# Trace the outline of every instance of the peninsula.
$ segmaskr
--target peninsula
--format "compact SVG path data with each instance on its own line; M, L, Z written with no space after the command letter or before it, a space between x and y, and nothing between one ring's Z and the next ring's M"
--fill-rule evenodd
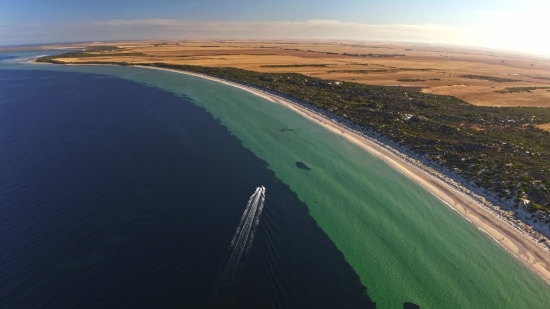
M550 245L548 241L550 234L550 169L546 166L550 156L550 133L543 130L550 121L550 109L534 106L544 106L533 101L525 106L504 107L487 106L499 103L474 105L453 96L432 94L438 92L400 85L372 85L339 78L319 78L299 73L259 71L246 70L233 67L204 66L155 61L133 49L115 46L89 49L79 52L39 58L37 62L64 64L104 64L133 65L193 74L237 86L287 106L366 149L425 187L490 235L502 245L545 278L550 280ZM535 86L526 79L541 80L539 74L521 80L514 78L502 77L496 78L473 71L471 74L454 74L459 77L487 83L525 83L492 90L495 96L519 95L546 92L545 86ZM264 70L326 70L325 63L307 64L286 64L262 64ZM377 54L365 53L345 57L393 59L406 56L398 53ZM428 80L419 75L405 77L411 80ZM416 70L424 73L430 70Z

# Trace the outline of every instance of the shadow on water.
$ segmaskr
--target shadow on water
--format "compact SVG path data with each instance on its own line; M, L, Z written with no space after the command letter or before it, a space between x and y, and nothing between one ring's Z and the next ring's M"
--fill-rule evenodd
M202 308L208 304L225 308L375 308L359 278L327 236L309 215L307 206L256 157L210 115L189 100L164 91L113 77L87 74L38 71L0 71L0 76L7 80L0 84L0 92L8 101L0 106L0 148L5 149L0 156L0 227L0 260L3 275L0 279L0 307L5 308ZM209 300L211 289L231 250L230 243L252 190L261 184L267 188L266 204L252 246L241 258L229 293L217 304ZM25 87L10 87L18 83Z

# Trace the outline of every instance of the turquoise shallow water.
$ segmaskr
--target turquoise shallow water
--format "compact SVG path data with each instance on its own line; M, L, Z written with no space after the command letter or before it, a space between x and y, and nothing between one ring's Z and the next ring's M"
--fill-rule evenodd
M339 136L328 131L286 108L232 87L181 74L134 68L100 67L59 67L47 66L47 69L98 73L118 76L191 97L196 104L204 108L258 157L266 161L279 179L288 185L308 207L311 215L339 249L356 272L379 308L401 308L404 302L411 301L425 308L547 308L550 303L550 289L543 281L473 226L425 190L394 170L390 166ZM298 169L295 165L297 161L305 163L311 170Z

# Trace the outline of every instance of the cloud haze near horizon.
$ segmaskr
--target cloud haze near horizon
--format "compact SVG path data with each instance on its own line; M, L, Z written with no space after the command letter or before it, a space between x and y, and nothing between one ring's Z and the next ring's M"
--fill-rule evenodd
M28 24L9 27L0 27L0 42L9 42L14 44L59 42L62 37L64 42L154 39L329 39L418 42L476 46L490 48L505 49L550 55L550 45L540 36L534 43L531 36L520 35L514 38L512 29L506 30L502 26L486 27L457 27L435 24L367 24L334 20L312 20L299 22L281 21L250 21L246 22L232 21L192 21L173 19L131 19L127 20L114 20L99 22L43 26L39 24ZM497 12L480 12L480 14L494 14L501 17Z
M550 56L550 42L544 37L544 31L550 28L550 18L546 17L550 9L550 1L546 0L383 0L282 0L275 1L241 0L230 1L218 0L98 0L94 1L48 0L0 0L0 45L37 44L60 42L70 42L157 39L323 39L369 41L395 41L451 44L513 50Z

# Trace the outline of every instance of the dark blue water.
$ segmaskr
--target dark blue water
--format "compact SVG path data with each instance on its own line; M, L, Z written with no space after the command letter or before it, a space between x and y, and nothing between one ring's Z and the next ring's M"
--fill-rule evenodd
M288 187L277 179L265 162L256 157L207 113L189 100L158 89L109 76L59 72L0 70L0 308L370 308L375 308L359 279L342 255L309 215L307 208ZM214 298L211 293L231 253L230 243L250 195L261 183L267 187L266 204L252 247L244 254L229 292Z
M1 55L0 53L0 60L3 60L16 58L15 56L7 55Z

